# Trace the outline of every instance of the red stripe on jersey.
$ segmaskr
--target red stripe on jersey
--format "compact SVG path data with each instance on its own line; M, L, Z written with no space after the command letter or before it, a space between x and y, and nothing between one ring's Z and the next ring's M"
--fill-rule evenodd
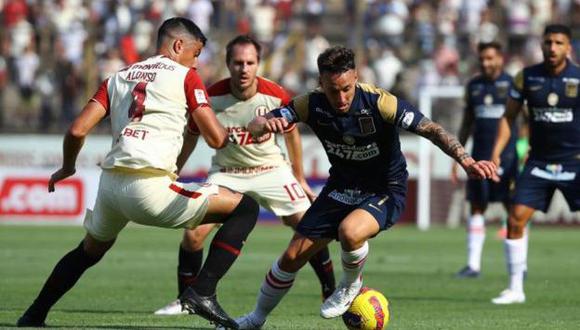
M108 91L108 84L109 78L108 78L103 81L94 95L91 99L99 103L105 108L107 117L110 113L110 105Z
M226 79L221 80L211 85L208 89L208 93L210 97L212 97L230 94L231 93L230 84L230 78L226 78Z
M212 241L211 245L225 250L237 256L240 255L241 251L230 245L224 242L220 241L214 241L216 240Z
M198 108L202 106L206 106L210 107L208 94L204 85L196 71L194 69L190 69L187 74L184 81L184 87L187 104L188 108L188 112L193 112Z
M287 105L291 99L289 95L284 88L270 80L261 77L257 77L258 81L258 93L259 93L279 98L281 99L281 106Z
M189 191L181 187L174 184L171 184L169 187L170 189L179 194L187 197L195 199L202 195L203 194L193 191Z

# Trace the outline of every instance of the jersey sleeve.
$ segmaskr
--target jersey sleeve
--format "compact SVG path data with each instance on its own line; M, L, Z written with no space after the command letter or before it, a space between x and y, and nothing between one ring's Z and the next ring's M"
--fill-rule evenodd
M107 77L101 84L96 92L93 96L90 101L98 102L99 103L105 108L106 112L106 116L109 116L110 112L110 105L108 91L108 84L109 80Z
M379 96L377 102L377 106L382 118L386 122L414 133L418 124L424 116L416 108L406 101L402 99L400 99L384 90L380 89L379 92Z
M510 89L509 96L514 100L520 103L524 103L524 71L522 70L515 76L512 84Z
M196 71L194 69L190 69L187 74L184 82L184 86L187 104L188 108L188 112L193 112L198 108L204 106L210 107L209 98L208 94L204 85Z

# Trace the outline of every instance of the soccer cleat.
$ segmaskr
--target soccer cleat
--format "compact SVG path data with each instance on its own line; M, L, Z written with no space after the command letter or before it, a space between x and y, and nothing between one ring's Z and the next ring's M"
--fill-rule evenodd
M480 275L480 271L477 271L468 266L463 267L460 271L456 273L455 277L458 278L478 278Z
M159 309L154 312L154 315L176 315L193 314L193 312L189 311L184 308L183 307L179 299L178 299L171 302L167 305Z
M29 311L26 311L18 320L16 326L19 327L46 327L45 321L44 318L41 319L33 316Z
M249 330L256 330L261 329L264 324L266 320L257 320L254 314L250 313L240 317L235 320L239 327L238 329ZM215 330L226 330L229 329L221 326L219 326L215 328L217 329Z
M526 299L524 294L523 292L519 292L513 291L509 289L506 289L502 291L498 297L492 299L491 301L493 304L502 305L521 303L524 303Z
M362 286L362 280L359 279L353 283L348 287L342 280L339 284L334 292L330 297L325 300L321 307L321 311L320 313L323 318L332 318L340 316L346 312L352 303L355 298L359 293Z
M189 286L182 294L179 298L184 309L191 313L195 313L211 322L229 329L238 329L238 324L231 318L227 314L221 307L217 301L217 298L215 294L208 296L200 296Z

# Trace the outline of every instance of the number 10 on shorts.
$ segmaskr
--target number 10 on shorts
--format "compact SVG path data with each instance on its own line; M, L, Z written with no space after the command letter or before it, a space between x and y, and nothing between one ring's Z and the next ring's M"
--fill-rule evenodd
M306 196L304 192L300 186L299 187L298 183L294 182L295 183L284 185L283 187L292 201L299 199L305 198Z

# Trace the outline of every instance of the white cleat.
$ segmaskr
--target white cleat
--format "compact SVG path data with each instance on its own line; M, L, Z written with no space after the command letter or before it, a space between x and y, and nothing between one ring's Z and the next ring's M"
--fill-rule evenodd
M154 312L154 315L184 315L189 313L187 310L183 309L183 308L179 299L173 301L167 305L161 308Z
M261 329L264 324L266 320L259 320L255 317L253 313L249 313L236 319L235 320L239 327L238 329L243 330L254 330ZM222 326L218 326L217 325L216 330L226 330L229 328L225 328Z
M491 301L493 304L502 305L524 303L526 299L524 294L523 292L519 292L513 291L509 289L506 289L502 291L498 297L492 299Z
M331 296L326 299L322 305L320 313L322 317L327 319L336 317L340 316L346 312L356 297L359 293L362 286L362 280L359 279L355 282L349 286L347 286L341 281Z

